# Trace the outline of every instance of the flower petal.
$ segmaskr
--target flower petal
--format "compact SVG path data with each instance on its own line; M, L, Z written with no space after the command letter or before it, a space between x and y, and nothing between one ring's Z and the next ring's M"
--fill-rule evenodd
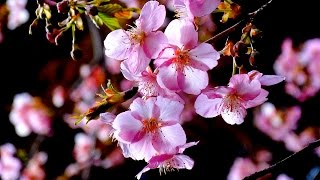
M197 45L198 41L198 34L195 29L193 23L187 20L180 20L174 19L176 20L172 20L168 25L165 31L165 35L166 35L170 44L176 45L180 48L188 49L192 49Z
M235 124L239 124L243 123L245 117L247 113L245 108L244 108L240 102L236 101L232 101L226 102L227 104L222 104L221 114L222 118L229 124L233 125Z
M182 74L181 78L182 77L179 81L180 86L183 91L189 94L191 94L195 95L200 94L201 90L205 89L208 85L208 81L209 81L207 72L191 67L185 67L183 73L184 73L184 77Z
M259 81L254 79L250 81L249 76L246 74L237 74L232 76L229 83L229 87L231 87L235 89L237 93L237 95L241 96L242 99L246 101L249 100L251 100L257 97L260 93L261 89L261 85Z
M176 125L166 126L161 128L158 133L153 135L152 140L152 144L155 150L159 153L165 153L173 151L178 146L180 146L186 143L186 136L185 132L180 124L174 124Z
M144 32L148 33L154 31L155 31L161 27L164 22L166 15L166 10L164 6L165 5L159 5L159 2L155 1L147 1L141 10L140 16L137 21L138 23L141 27Z
M132 143L140 140L144 135L141 131L142 127L142 125L141 121L137 119L132 116L132 112L128 111L124 112L123 112L117 115L112 125L113 128L115 129L114 136L118 141L125 143Z
M184 105L177 101L173 101L172 99L164 98L160 96L157 97L156 105L159 107L160 111L160 115L159 119L161 119L161 121L177 121L177 123L180 119L180 116L183 110L184 106Z
M130 153L132 156L131 158L135 160L143 160L143 159L148 162L150 159L158 153L154 148L151 142L152 142L152 138L148 133L144 138L137 142L133 143L128 146Z
M217 8L220 3L220 0L187 0L187 3L186 3L192 14L197 17L201 17L207 15L211 13Z
M132 49L130 40L127 33L124 30L120 29L121 30L115 30L109 33L104 41L105 53L108 57L119 60L123 60L129 57L131 53Z
M267 97L269 93L269 92L263 89L261 89L260 93L257 97L252 100L250 100L244 103L244 107L246 108L250 108L255 107L265 102L266 100L267 102Z
M186 169L190 170L192 169L194 165L194 161L188 156L187 155L179 154L180 155L175 155L170 161L170 163L173 168L180 169Z
M196 113L202 116L202 117L209 118L218 116L220 114L220 110L222 99L217 96L216 98L210 97L210 98L204 94L200 94L197 98L194 105Z
M145 119L149 119L153 117L156 118L158 117L154 117L153 113L155 108L155 104L156 98L154 97L150 97L145 101L141 98L137 98L131 103L130 108L131 111L138 114L142 119L141 120Z
M167 62L161 65L158 69L159 71L157 75L157 81L160 87L173 91L177 91L181 90L179 86L177 78L178 74L178 73L174 64L169 64L168 60Z
M284 76L272 75L263 75L263 76L259 78L259 80L261 84L261 85L268 86L274 85L279 83L285 80L285 77Z
M212 69L213 67L217 66L218 62L216 61L220 58L220 54L213 48L213 46L207 43L201 43L195 48L191 50L190 50L189 54L194 61L200 62L207 66L207 68L206 70Z
M159 55L159 54L167 44L167 39L163 32L159 31L155 32L152 32L145 37L142 45L145 53L148 58L152 59L156 59Z

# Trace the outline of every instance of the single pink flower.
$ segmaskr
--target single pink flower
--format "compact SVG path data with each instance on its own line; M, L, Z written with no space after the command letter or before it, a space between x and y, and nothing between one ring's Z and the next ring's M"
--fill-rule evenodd
M179 102L158 96L157 98L153 97L144 100L140 98L136 98L130 106L130 111L123 112L117 115L112 125L115 130L114 134L114 138L124 145L122 148L127 152L123 153L126 154L132 158L138 160L145 159L147 162L151 157L164 152L168 152L169 150L186 143L186 135L182 127L179 123L181 113L183 109L183 105Z
M198 44L198 35L192 23L187 21L172 20L165 30L165 34L168 38L169 46L165 48L159 57L155 61L155 63L158 67L159 71L157 75L157 80L160 86L172 91L182 91L187 93L196 95L200 93L202 89L206 88L208 84L208 75L207 71L213 68L218 64L217 60L220 58L220 54L208 43L202 43Z
M28 1L26 0L7 0L7 2L6 2L9 12L8 20L8 24L7 25L8 29L13 30L20 26L21 25L27 22L29 18L29 13L26 7Z
M260 108L260 110L255 113L254 123L256 127L264 133L269 136L274 140L279 141L283 141L285 137L286 136L293 131L297 127L297 123L301 116L301 110L299 106L295 106L281 110L276 109L276 107L271 103L264 103Z
M148 66L151 59L157 57L163 46L166 42L166 38L162 31L157 31L161 26L165 20L166 12L164 5L159 5L159 2L155 1L148 1L143 7L140 14L140 17L135 21L136 27L132 27L131 29L126 31L122 29L116 30L108 34L104 42L105 49L105 53L108 57L119 60L125 60L124 62L129 69L131 73L136 74L144 70Z
M9 180L18 179L18 178L20 175L20 170L22 166L22 163L15 157L16 149L12 144L8 143L7 143L0 146L0 175L1 179L5 180Z
M24 169L20 178L20 180L29 180L31 179L44 180L46 176L46 174L43 167L47 160L47 154L44 152L39 152L36 154L29 160L27 165L25 169Z
M173 4L175 8L176 16L181 18L184 19L188 19L192 21L194 20L194 17L201 17L210 14L217 8L221 1L219 0L174 0L174 2Z
M163 154L154 156L148 161L148 165L145 167L136 175L137 179L141 178L142 174L150 170L150 169L154 169L159 168L160 175L162 172L164 173L172 171L175 169L186 169L190 170L192 169L194 165L194 161L188 156L182 154L186 148L188 148L197 144L199 143L197 142L191 142L184 145L176 147L172 152L170 152Z
M83 133L77 133L75 137L75 144L74 148L73 153L75 159L78 163L82 164L86 163L91 159L93 151L95 144L94 140L89 136Z
M42 103L40 98L34 97L27 93L16 94L13 101L12 109L9 115L10 121L15 127L16 132L19 136L23 137L27 136L32 132L43 135L50 135L51 131L51 127L52 121L50 113L48 108Z

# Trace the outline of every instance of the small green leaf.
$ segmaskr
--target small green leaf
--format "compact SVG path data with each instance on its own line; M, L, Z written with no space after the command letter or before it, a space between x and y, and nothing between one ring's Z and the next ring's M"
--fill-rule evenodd
M111 30L120 29L121 27L118 21L118 19L107 15L107 14L100 12L98 12L98 16L105 25ZM96 23L99 24L99 22Z
M105 13L109 15L112 15L117 12L122 10L123 8L121 5L117 4L105 4L107 5L99 6L97 7L99 12L101 12Z

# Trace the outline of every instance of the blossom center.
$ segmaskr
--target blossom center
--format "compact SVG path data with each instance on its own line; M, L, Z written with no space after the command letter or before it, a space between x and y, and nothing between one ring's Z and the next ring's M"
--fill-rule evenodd
M180 5L176 5L175 8L175 12L174 10L175 14L175 17L178 18L187 18L188 16L188 11L186 7L187 6Z
M142 42L145 36L145 33L138 27L131 27L130 31L129 29L128 31L130 39L133 44L138 44Z
M173 62L176 66L177 70L182 70L184 67L189 65L190 64L190 60L188 52L188 50L183 50L177 49L175 52L175 57L173 61Z
M222 104L222 109L220 109L224 112L228 112L227 113L233 112L239 108L240 106L241 108L241 103L237 95L231 94L233 95L229 95L224 98Z
M161 123L155 118L149 118L151 119L147 119L142 121L143 127L143 131L147 133L154 133L161 127Z

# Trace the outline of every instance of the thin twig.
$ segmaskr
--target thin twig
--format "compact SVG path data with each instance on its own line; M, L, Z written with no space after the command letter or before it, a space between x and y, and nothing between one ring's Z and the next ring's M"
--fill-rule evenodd
M299 156L303 155L304 154L308 153L316 148L320 146L320 139L317 140L311 143L307 146L301 150L289 156L282 160L267 168L263 170L257 172L244 178L243 180L256 180L256 179L265 175L269 173L275 172L279 170L279 168L284 167L282 166L288 163Z
M244 21L248 19L250 19L254 18L254 16L260 12L268 6L272 1L273 0L269 0L266 4L263 5L258 9L250 13L248 13L246 17L238 22L232 26L221 32L214 36L210 38L203 42L207 42L212 41L218 39L222 36L224 36L224 35L229 33L230 32L234 31L238 25L242 23Z

